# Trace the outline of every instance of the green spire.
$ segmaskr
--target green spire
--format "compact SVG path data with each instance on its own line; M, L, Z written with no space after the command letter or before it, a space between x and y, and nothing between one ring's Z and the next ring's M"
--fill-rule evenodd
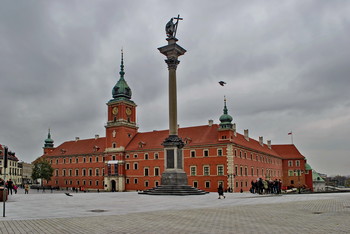
M53 148L54 146L54 140L51 139L50 128L48 131L48 136L46 140L45 141L44 148Z
M112 93L112 95L114 99L125 100L130 100L131 98L132 93L130 88L124 78L125 73L124 70L123 51L122 49L121 52L121 61L120 70L119 75L120 73L120 78L117 83L113 88Z
M233 125L232 122L233 118L229 115L228 114L228 110L226 104L226 98L224 95L224 104L223 115L221 115L219 121L220 119L220 128L223 129L231 129Z

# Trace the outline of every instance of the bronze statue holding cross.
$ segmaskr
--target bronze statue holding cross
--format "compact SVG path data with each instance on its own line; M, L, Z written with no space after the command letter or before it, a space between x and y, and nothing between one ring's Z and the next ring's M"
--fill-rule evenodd
M176 17L171 18L169 22L167 23L165 28L167 37L170 38L174 38L176 37L176 33L179 20L183 20L184 19L179 17L181 16L179 15ZM174 19L177 20L175 24L173 21Z

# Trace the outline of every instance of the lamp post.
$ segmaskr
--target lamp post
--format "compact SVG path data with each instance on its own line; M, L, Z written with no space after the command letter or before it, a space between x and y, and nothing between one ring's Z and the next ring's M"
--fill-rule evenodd
M230 180L230 191L228 191L232 193L233 191L233 179L235 176L235 174L230 173L229 175L228 173L228 177Z
M301 186L300 175L304 172L299 169L294 171L297 173L298 173L298 193L301 194Z
M4 181L3 198L3 217L5 217L5 204L7 192L6 191L6 170L8 166L8 154L12 152L8 151L8 147L6 146L4 146L3 149L4 149L3 152L4 150L3 157L3 165Z

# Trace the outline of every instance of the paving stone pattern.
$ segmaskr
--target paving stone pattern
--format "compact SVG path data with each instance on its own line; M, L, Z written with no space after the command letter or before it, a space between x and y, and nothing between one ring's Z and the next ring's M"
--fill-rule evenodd
M11 202L11 197L6 207L9 206L9 212L5 218L0 217L0 233L144 233L350 233L350 193L344 194L327 194L268 196L261 196L249 194L226 194L226 199L217 200L217 195L212 193L207 195L194 197L151 196L132 193L120 193L113 195L105 193L98 196L91 194L80 194L76 207L69 203L73 209L81 211L69 217L57 208L58 214L54 215L49 215L52 211L48 201L53 201L52 196L63 203L68 200L61 194L44 195L40 194L33 194L31 198L40 197L43 205L41 207L43 215L47 214L50 218L42 218L38 212L37 205L25 203L27 197L21 196ZM35 211L29 216L14 212L15 208L21 210L21 205L26 209L33 207ZM88 203L93 202L96 198L99 208L93 208ZM121 210L108 211L108 206L111 210L116 202ZM118 200L122 200L123 206L118 205ZM159 204L155 204L158 199ZM150 200L154 204L149 204ZM131 207L127 211L123 210Z

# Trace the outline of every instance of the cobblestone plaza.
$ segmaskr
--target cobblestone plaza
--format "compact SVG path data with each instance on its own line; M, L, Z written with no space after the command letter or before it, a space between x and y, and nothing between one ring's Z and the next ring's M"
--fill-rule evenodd
M350 233L349 219L350 215L350 193L304 194L283 195L275 196L265 195L261 196L247 193L239 194L226 194L226 199L217 199L216 193L199 196L160 196L140 195L132 192L118 193L74 193L72 197L67 196L62 192L53 192L48 191L44 193L34 190L27 195L20 193L10 196L6 206L6 217L0 217L0 233L7 233L254 233ZM3 206L1 202L1 211Z

